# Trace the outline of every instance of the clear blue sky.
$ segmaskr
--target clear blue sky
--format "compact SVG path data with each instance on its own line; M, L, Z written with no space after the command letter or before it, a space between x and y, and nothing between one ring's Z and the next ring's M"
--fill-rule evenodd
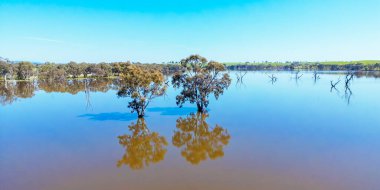
M217 61L305 61L380 59L380 0L229 0L190 0L183 2L176 0L157 1L149 0L103 0L39 0L0 0L0 56L15 60L26 60L42 62L49 61L58 62L79 61L96 62L125 61L158 62L178 60L191 54L196 53Z

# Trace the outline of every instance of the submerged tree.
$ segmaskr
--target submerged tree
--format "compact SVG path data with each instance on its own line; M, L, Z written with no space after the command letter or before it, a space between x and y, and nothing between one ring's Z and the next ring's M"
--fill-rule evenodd
M218 125L213 128L209 127L208 123L206 121L208 114L198 112L197 114L192 114L186 118L178 118L176 126L177 130L174 134L172 138L172 144L177 147L183 147L181 154L186 160L192 164L198 164L203 161L209 158L213 160L224 156L224 147L229 144L230 136L227 130Z
M151 163L157 163L163 160L167 151L166 147L168 144L165 137L161 136L155 132L150 132L146 125L144 118L139 118L136 124L133 123L128 127L132 134L130 135L123 135L118 137L119 141L119 144L125 148L125 153L122 158L122 159L117 162L117 166L120 167L123 165L127 165L132 169L141 169L147 166Z
M132 109L132 113L136 111L139 118L144 117L146 109L152 99L161 96L165 94L168 85L164 82L164 78L163 74L159 71L141 67L142 66L130 65L126 67L126 68L121 75L122 82L121 87L117 94L120 97L129 97L133 100L129 102L128 107Z
M225 69L224 65L217 62L212 61L208 62L207 59L198 55L192 55L187 58L182 60L181 61L182 70L174 74L172 79L172 83L175 88L181 88L181 93L176 98L176 103L181 107L185 102L196 103L199 112L205 112L207 107L209 103L209 95L213 93L217 100L221 94L223 94L224 90L228 88L231 83L231 79L227 73L223 74L222 73Z

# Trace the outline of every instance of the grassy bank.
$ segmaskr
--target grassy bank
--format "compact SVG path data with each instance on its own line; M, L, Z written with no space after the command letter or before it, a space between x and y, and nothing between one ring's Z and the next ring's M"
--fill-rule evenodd
M228 69L233 70L242 70L240 69L247 70L345 70L362 71L360 70L369 71L376 71L380 70L380 60L363 60L359 61L335 61L313 62L243 62L228 62L224 63Z

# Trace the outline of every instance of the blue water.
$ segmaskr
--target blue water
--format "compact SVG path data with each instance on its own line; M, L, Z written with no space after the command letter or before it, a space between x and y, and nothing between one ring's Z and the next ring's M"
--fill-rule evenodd
M346 190L369 189L378 189L380 176L380 79L371 76L355 77L350 86L351 96L345 93L344 80L344 73L323 73L315 83L310 72L303 72L303 76L296 81L292 72L248 72L243 79L243 83L236 83L236 72L231 72L232 83L229 89L217 100L211 99L207 116L204 121L209 127L210 132L219 126L229 138L223 145L210 134L205 136L200 135L206 148L193 153L197 155L217 149L223 152L212 160L210 154L204 154L197 165L192 163L180 152L192 145L173 146L173 136L179 129L176 125L180 119L190 118L196 110L195 105L187 104L181 109L175 105L176 90L169 88L167 95L153 100L146 114L145 122L150 134L156 133L167 141L166 152L163 158L155 162L150 162L139 169L133 169L128 164L117 168L117 163L127 150L119 144L118 135L133 135L128 126L137 122L137 115L130 113L127 107L128 98L117 98L115 88L86 94L82 91L72 94L65 92L48 92L36 86L32 96L27 98L18 97L15 101L0 106L0 189L10 190L19 189L39 190L46 189L230 189L322 189ZM335 89L331 89L330 81L337 81L340 77L341 81ZM273 84L267 75L272 73L279 79Z

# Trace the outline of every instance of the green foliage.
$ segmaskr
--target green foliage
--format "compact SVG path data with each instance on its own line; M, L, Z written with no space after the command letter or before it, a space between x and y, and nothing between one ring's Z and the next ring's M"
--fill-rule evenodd
M161 71L154 70L145 68L143 67L132 64L127 66L121 75L122 82L122 86L117 94L120 97L129 97L133 100L127 106L132 109L132 114L135 110L139 117L144 117L146 107L147 107L152 99L161 96L166 92L167 86L164 82L164 77Z
M22 61L24 62L19 62L16 67L17 67L17 79L22 80L29 80L32 75L33 77L35 66L30 62L26 62Z
M327 70L331 71L336 70L343 70L366 71L373 71L380 70L380 60L364 60L362 61L336 61L314 62L266 62L251 62L241 63L237 62L231 63L224 63L229 70L242 70L240 69L249 70Z
M5 80L7 79L7 75L13 75L13 69L12 65L8 63L5 61L0 60L0 77Z
M231 79L227 73L223 74L222 73L225 69L224 65L213 61L207 62L207 59L201 56L197 55L192 55L187 58L181 61L182 70L174 74L172 78L172 83L174 88L180 88L181 90L180 94L176 98L176 102L181 108L184 103L188 101L196 104L199 112L205 112L207 107L209 103L209 95L212 93L217 100L222 93L223 95L224 90L228 88L231 83Z
M86 69L82 67L83 65L78 64L75 62L69 62L66 66L66 73L72 77L74 78L78 78L80 76L84 73L84 69Z
M38 67L39 73L39 79L48 80L59 80L61 81L66 79L66 73L64 67L61 65L56 64L52 63L46 63Z

